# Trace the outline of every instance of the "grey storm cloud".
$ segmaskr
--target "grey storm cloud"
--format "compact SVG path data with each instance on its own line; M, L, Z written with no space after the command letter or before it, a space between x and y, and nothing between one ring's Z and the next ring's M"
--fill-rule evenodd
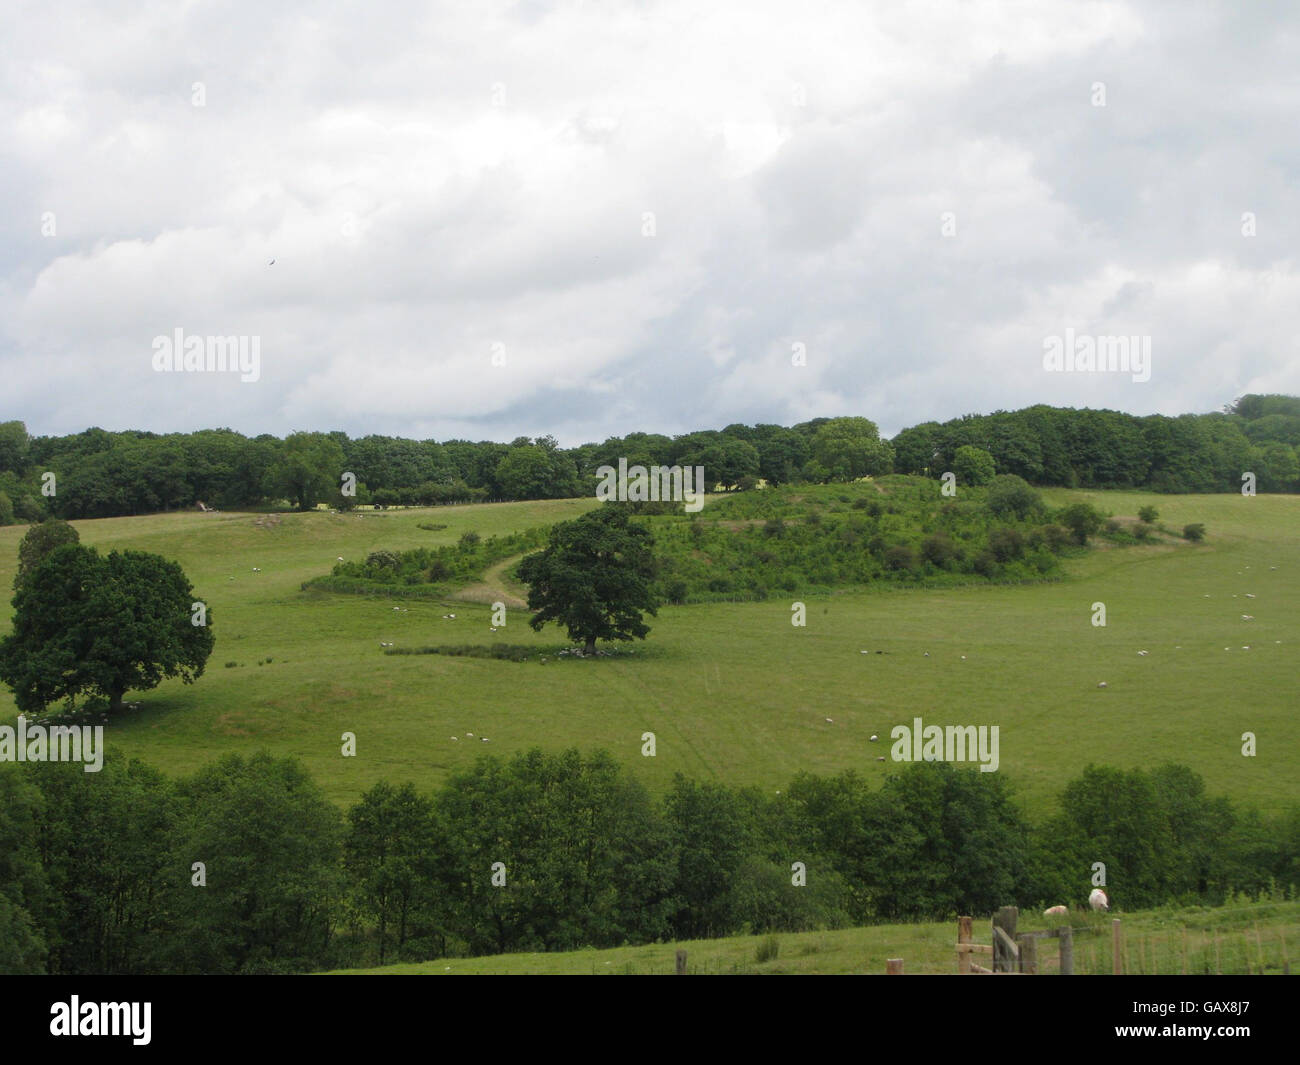
M878 10L856 3L769 4L572 3L19 6L0 52L0 419L21 418L37 434L134 427L164 432L225 425L250 433L311 429L502 440L551 432L566 445L616 434L860 413L891 433L918 421L1039 403L1169 413L1215 409L1243 392L1300 390L1300 280L1296 264L1300 145L1294 136L1300 13L1283 5L1135 3L918 4ZM1045 372L1044 341L1065 332L1151 337L1151 379ZM154 371L152 342L180 327L186 334L259 337L260 377Z

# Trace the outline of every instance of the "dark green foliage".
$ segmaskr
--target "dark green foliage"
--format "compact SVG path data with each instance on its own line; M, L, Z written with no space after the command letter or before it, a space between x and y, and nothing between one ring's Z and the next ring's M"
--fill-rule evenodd
M528 607L534 613L529 622L534 631L553 621L564 625L571 639L584 643L587 654L594 651L596 640L644 639L650 630L643 620L643 613L656 614L659 600L651 589L655 571L652 536L645 528L631 523L626 510L616 503L609 503L573 521L553 526L547 548L522 560L517 571L519 580L529 586Z
M178 564L160 556L135 551L113 552L103 558L92 548L67 543L55 549L26 574L12 602L16 610L13 633L0 640L0 679L13 688L18 709L37 714L57 700L84 695L106 697L112 710L121 710L123 695L130 690L147 690L174 676L189 684L200 677L215 643L209 610L205 626L192 624L193 589Z
M296 763L267 756L228 757L176 784L138 763L108 757L98 775L69 763L0 769L0 972L76 974L292 972L338 965L504 951L560 950L744 933L762 934L988 912L1004 904L1080 903L1088 893L1093 862L1105 862L1112 903L1130 909L1173 903L1219 904L1237 892L1256 895L1300 886L1300 806L1272 819L1206 794L1200 777L1179 765L1144 771L1089 766L1061 795L1060 813L1039 827L1025 822L1003 776L936 762L916 762L874 786L850 771L826 778L800 773L782 797L678 777L660 804L605 753L532 751L502 761L486 757L429 796L383 783L367 792L343 819ZM206 886L196 886L195 862L205 865ZM807 884L791 882L796 859ZM492 883L497 862L505 883Z
M993 456L983 449L967 445L962 445L956 449L953 458L953 469L959 485L970 486L980 486L988 484L995 477L996 465Z
M733 888L745 860L755 846L752 827L741 799L731 790L715 783L700 783L677 773L664 805L676 865L674 901L676 907L671 924L678 939L722 935L736 928L738 923L733 910Z
M878 476L892 472L894 452L888 443L880 440L877 425L868 419L859 417L845 417L826 420L816 431L811 442L811 461L807 472L809 481L846 481L868 476Z
M167 887L173 870L170 843L177 812L173 787L160 773L138 762L128 763L109 756L98 773L86 773L79 763L49 763L28 775L42 793L36 816L35 833L49 891L38 911L49 953L50 974L113 974L147 972L160 964L161 939L168 927Z
M343 448L327 434L301 432L292 434L284 441L277 459L268 471L266 483L268 491L296 503L299 509L304 510L326 501L345 502L340 493L341 479L346 470Z
M383 550L370 553L364 562L337 562L329 576L317 578L304 584L304 588L352 594L411 594L419 598L442 593L437 586L478 579L489 566L545 543L547 529L537 528L505 536L482 539L474 531L463 534L457 545L434 548L418 548L401 552Z
M31 527L20 542L18 553L18 566L14 581L14 588L18 589L27 574L42 560L57 548L66 544L77 544L81 540L75 528L66 522L58 519L50 519Z
M1146 505L1139 508L1138 515L1141 521L1148 524L1152 524L1158 519L1159 513L1156 507L1150 505Z
M1105 516L1089 503L1074 503L1060 510L1056 515L1057 522L1071 531L1075 542L1080 545L1086 544L1088 537L1094 534L1102 527Z
M985 496L985 504L991 513L1000 518L1012 518L1022 521L1027 521L1045 510L1040 495L1025 481L1016 475L1005 474L994 477Z
M672 848L662 821L643 789L603 752L584 759L575 749L549 756L536 749L505 762L482 758L472 770L455 775L434 798L444 855L436 875L449 926L469 953L535 949L558 950L654 940L666 934L673 875ZM501 863L504 885L493 885L494 863Z
M751 487L759 477L770 487L796 482L842 481L897 472L935 477L956 469L964 487L991 473L983 463L967 471L955 458L962 447L990 455L997 471L1035 484L1106 488L1142 487L1161 492L1238 491L1243 471L1257 472L1261 491L1300 491L1300 398L1284 396L1243 396L1224 413L1172 417L1039 406L914 425L886 443L868 418L819 418L791 427L734 425L669 437L638 432L565 450L549 437L502 442L418 441L372 435L354 441L342 433L296 433L281 441L267 434L251 439L227 429L163 435L137 431L112 433L96 428L65 437L28 438L22 422L0 423L0 493L11 501L15 521L40 521L50 511L63 518L105 517L193 507L200 500L223 509L257 506L286 497L300 507L326 502L343 510L371 497L385 505L437 505L502 499L551 498L588 494L600 465L704 465L709 487ZM40 473L57 473L58 495L47 500L40 493ZM357 496L338 494L342 472L357 476Z
M172 927L162 941L163 971L227 974L293 972L314 966L326 957L342 888L340 815L298 763L260 754L246 760L231 754L178 786L180 812L166 874L173 906ZM192 863L205 863L206 887L192 886Z
M50 903L46 868L42 862L41 842L38 833L42 798L38 790L14 768L3 766L0 770L0 973L18 975L37 975L47 972L47 945L41 922Z
M1198 542L1204 539L1205 535L1205 526L1201 523L1192 523L1184 526L1183 535L1186 540L1194 542Z
M344 868L351 886L351 897L363 921L375 927L379 964L383 963L390 946L400 956L411 938L423 939L441 934L436 912L437 900L433 890L439 845L432 800L417 794L410 783L395 788L383 781L368 791L348 812L348 828L343 844Z
M1018 520L1012 507L995 517L981 489L971 489L958 500L937 500L933 481L894 475L875 482L832 487L800 485L729 497L710 505L703 514L687 515L678 511L647 521L656 538L658 595L667 601L752 600L790 592L812 593L846 585L891 582L961 583L976 580L1039 580L1057 571L1055 555L1069 548L1069 534L1062 529L1060 538L1040 534L1029 551L1032 524ZM1000 528L998 551L990 550L989 537ZM1039 511L1027 502L1026 518L1036 521Z
M509 645L502 643L496 643L489 646L477 645L452 645L413 647L400 647L388 648L383 652L387 655L421 655L438 654L455 657L469 657L521 662L538 655L537 648L521 645Z

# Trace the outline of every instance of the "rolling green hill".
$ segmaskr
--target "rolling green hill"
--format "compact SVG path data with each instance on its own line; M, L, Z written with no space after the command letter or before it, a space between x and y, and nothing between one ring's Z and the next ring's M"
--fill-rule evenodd
M927 724L999 724L1001 769L1019 786L1031 811L1041 810L1088 761L1129 767L1180 761L1204 776L1209 790L1273 810L1292 797L1300 756L1295 649L1300 643L1300 497L1182 496L1061 490L1044 493L1054 505L1082 499L1123 517L1152 502L1169 528L1204 521L1210 533L1206 543L1099 549L1065 563L1066 579L1049 584L922 589L874 587L806 598L795 592L761 602L665 606L633 653L594 661L549 655L522 663L441 655L384 655L381 641L403 646L504 642L557 651L568 643L554 627L535 635L521 609L511 609L505 631L489 633L493 580L508 603L519 593L499 566L457 600L406 600L303 593L301 584L370 551L454 544L466 530L487 537L565 520L596 505L592 499L339 514L185 513L76 522L84 544L152 551L179 561L208 607L218 642L203 679L127 696L142 704L109 729L107 744L174 773L191 771L226 751L298 756L331 797L345 804L381 778L429 787L486 750L607 748L657 794L676 773L778 790L798 771L889 773L888 730L920 715ZM23 526L0 529L0 589L10 587ZM791 626L791 601L806 602L807 627ZM339 756L344 731L357 735L357 758ZM640 756L644 731L657 734L657 757ZM1089 623L1096 600L1108 607L1107 628ZM1241 735L1258 736L1258 756L1242 757ZM0 691L0 718L13 718L12 699Z

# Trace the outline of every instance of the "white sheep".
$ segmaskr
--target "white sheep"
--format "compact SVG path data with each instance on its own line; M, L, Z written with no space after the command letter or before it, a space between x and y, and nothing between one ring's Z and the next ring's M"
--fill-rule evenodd
M1056 916L1068 916L1069 912L1068 907L1064 905L1056 905L1045 910L1043 914L1045 917Z
M1094 888L1091 892L1088 900L1090 908L1094 911L1108 912L1109 908L1109 900L1106 892L1099 888Z

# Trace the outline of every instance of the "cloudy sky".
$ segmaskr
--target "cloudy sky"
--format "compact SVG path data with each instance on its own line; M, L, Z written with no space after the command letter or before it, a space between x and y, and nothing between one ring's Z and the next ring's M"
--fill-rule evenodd
M1041 403L1167 413L1214 410L1245 391L1300 391L1300 9L1288 4L723 2L149 3L8 3L0 47L0 417L23 419L34 434L129 428L168 431L227 425L251 434L309 429L500 440L552 433L566 446L638 429L671 433L732 423L865 414L889 434L920 421ZM1150 337L1151 374L1047 372L1044 343L1064 333ZM155 340L182 335L256 337L260 374L155 371Z

